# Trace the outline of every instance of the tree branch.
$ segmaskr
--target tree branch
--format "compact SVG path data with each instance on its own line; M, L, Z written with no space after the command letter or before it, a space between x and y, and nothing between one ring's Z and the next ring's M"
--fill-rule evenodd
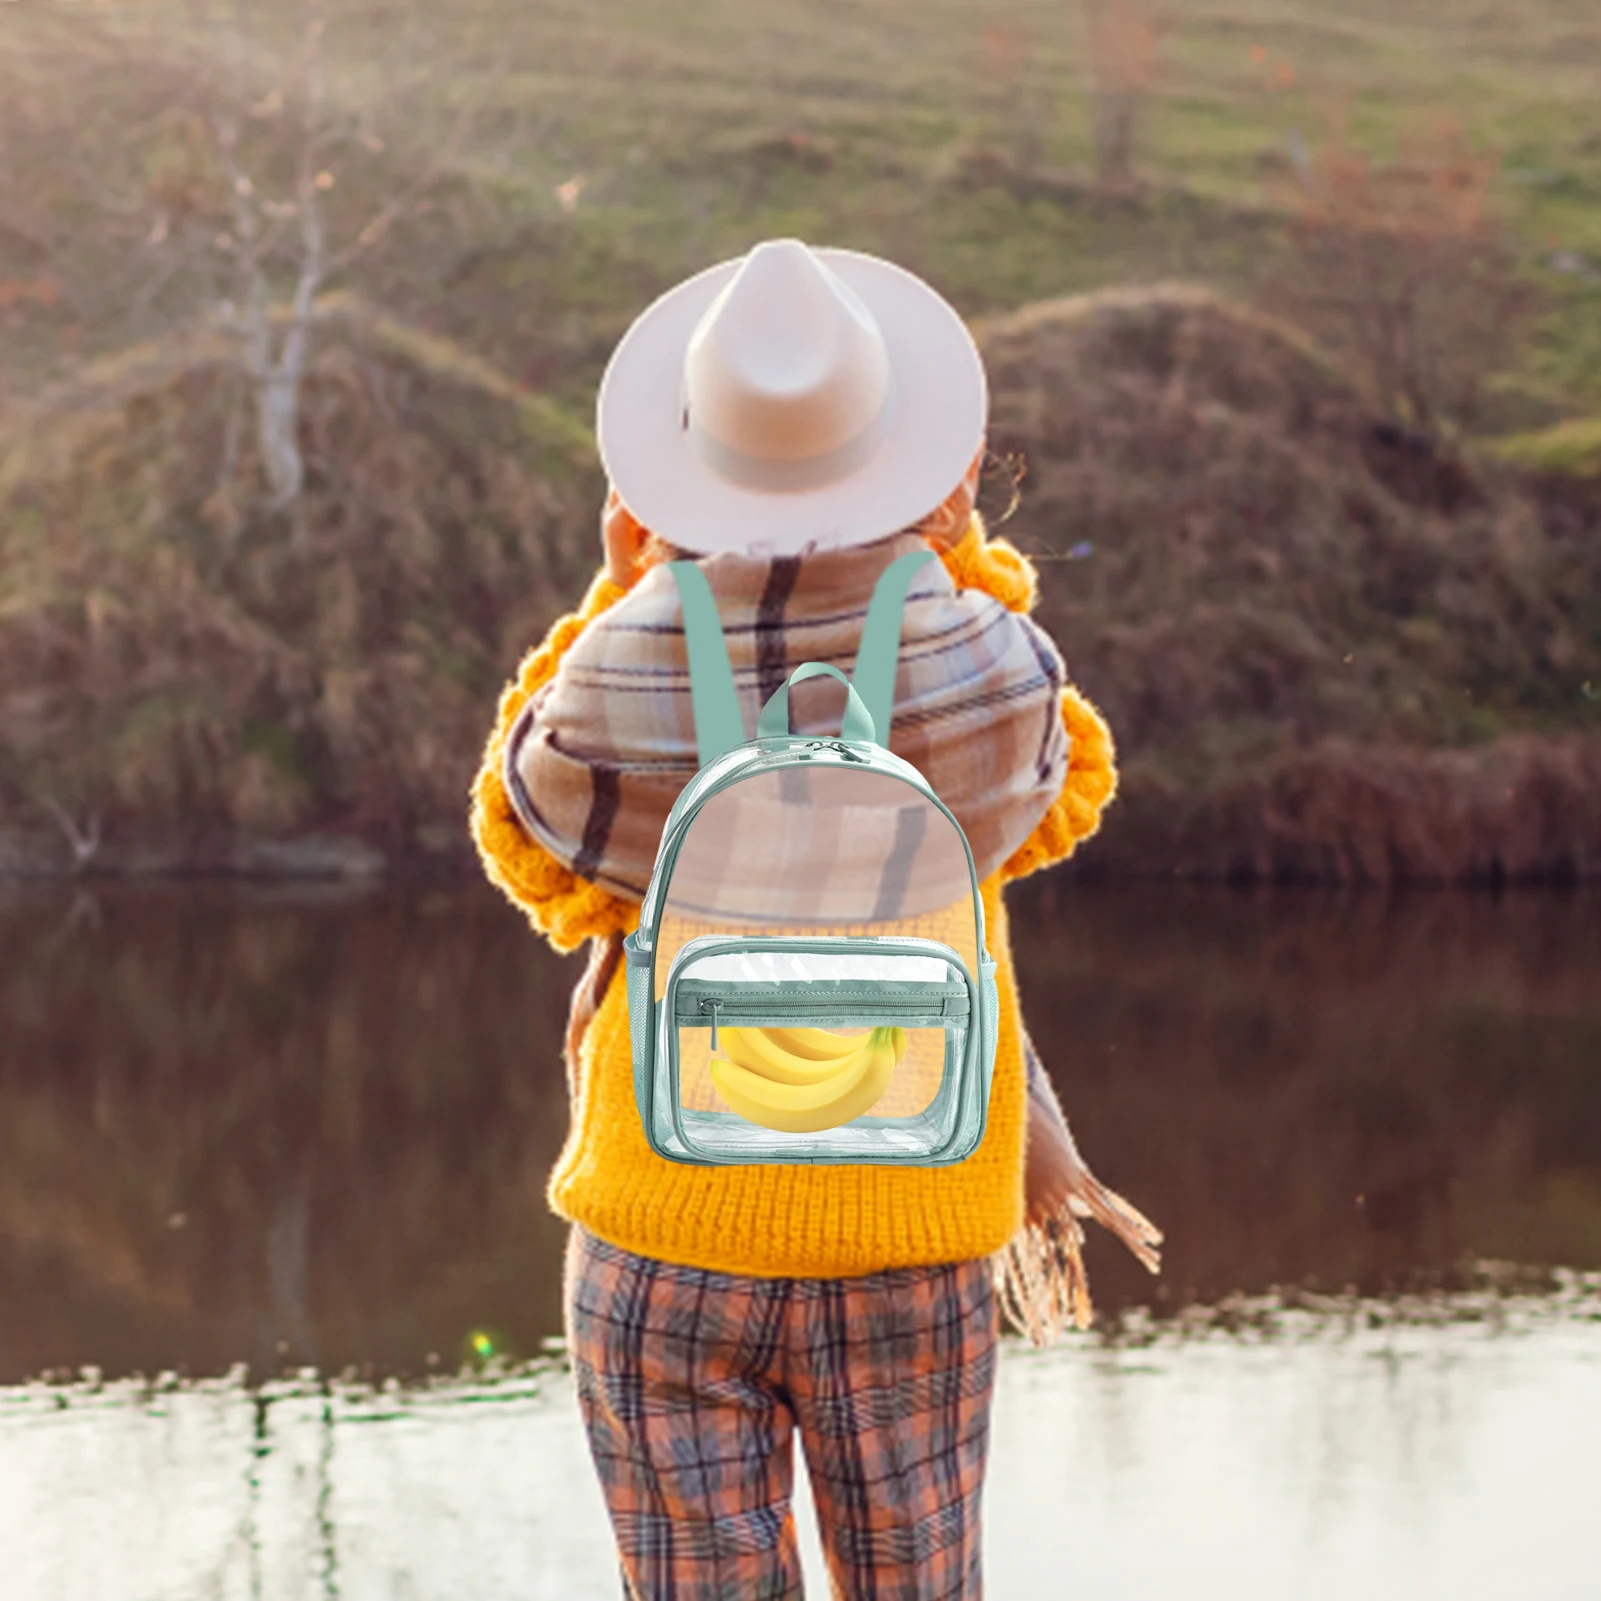
M60 827L73 853L75 867L81 869L97 854L101 841L101 830L99 814L92 815L86 830L80 830L73 818L52 796L44 795L43 802Z
M346 268L381 240L393 224L414 207L424 194L441 180L458 157L475 120L475 108L468 106L462 108L444 145L422 173L383 206L328 263L327 273L329 277Z

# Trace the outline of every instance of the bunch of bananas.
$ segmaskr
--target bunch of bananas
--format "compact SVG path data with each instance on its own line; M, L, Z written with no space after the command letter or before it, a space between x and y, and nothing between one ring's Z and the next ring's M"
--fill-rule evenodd
M715 1056L710 1063L711 1078L720 1097L735 1113L760 1126L788 1133L811 1133L839 1126L867 1112L881 1098L906 1050L905 1030L897 1027L877 1027L864 1036L845 1037L817 1028L728 1028L719 1030L727 1060Z

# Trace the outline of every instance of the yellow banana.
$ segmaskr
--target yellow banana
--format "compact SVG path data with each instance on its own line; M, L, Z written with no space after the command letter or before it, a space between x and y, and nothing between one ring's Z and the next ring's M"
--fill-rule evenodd
M724 1052L731 1062L773 1082L794 1085L818 1084L832 1078L845 1069L867 1043L867 1035L841 1042L848 1048L829 1059L810 1059L791 1053L773 1038L780 1030L726 1027L719 1031Z
M833 1061L838 1064L851 1055L865 1043L865 1036L843 1036L829 1030L810 1027L771 1027L760 1031L779 1048L804 1059L815 1061Z
M886 1091L904 1045L903 1031L885 1028L872 1030L862 1047L831 1077L819 1083L800 1085L773 1082L734 1063L714 1057L710 1064L711 1077L718 1094L732 1110L752 1123L782 1132L813 1133L844 1124L865 1113Z
M843 1037L823 1030L772 1028L729 1028L720 1031L727 1040L726 1055L730 1061L774 1082L798 1085L821 1083L843 1070L870 1041L870 1036ZM785 1042L797 1034L819 1036L842 1047L827 1057L809 1057L788 1048ZM895 1028L896 1064L904 1057L906 1049L905 1029Z

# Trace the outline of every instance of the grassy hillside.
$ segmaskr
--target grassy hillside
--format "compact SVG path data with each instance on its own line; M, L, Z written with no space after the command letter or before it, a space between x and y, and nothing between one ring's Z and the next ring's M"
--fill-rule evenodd
M362 267L362 294L462 341L513 374L587 404L607 350L650 294L761 236L786 232L892 255L937 283L967 315L1131 280L1200 278L1236 296L1284 297L1297 285L1282 226L1298 157L1315 157L1337 127L1350 146L1381 159L1448 118L1499 164L1493 203L1550 303L1514 374L1546 410L1601 407L1601 14L1558 0L1467 13L1447 0L1323 8L1300 0L1195 0L1146 7L1158 29L1136 133L1137 193L1108 199L1089 186L1093 70L1084 7L1053 0L966 0L669 4L600 0L523 7L473 0L444 9L398 0L377 7L327 0L331 94L368 115L385 147L345 163L329 203L356 218L441 145L463 107L480 109L479 132L455 164L455 187ZM16 7L0 32L0 134L33 176L0 214L0 279L55 275L59 302L20 305L2 337L31 363L62 359L186 320L196 285L180 273L151 288L150 197L185 161L175 110L182 83L233 76L246 103L284 76L301 10L283 0L242 0L240 32L195 33L191 7L151 0L92 14ZM569 215L552 190L574 176L584 180ZM1317 334L1338 348L1339 318Z
M296 5L247 0L204 27L205 9L154 1L116 8L9 7L0 34L0 138L13 175L0 203L0 841L16 862L67 858L63 837L100 819L100 863L195 865L282 861L239 844L333 831L393 852L459 851L465 783L503 674L592 569L600 489L588 426L603 362L637 310L684 275L778 233L884 253L929 277L976 323L992 370L996 445L1028 466L1011 533L1045 569L1043 616L1117 728L1127 764L1122 803L1092 859L1108 866L1332 876L1563 874L1601 870L1594 745L1601 671L1595 435L1601 400L1601 19L1556 0L1467 16L1442 0L1323 9L1295 0L1135 8L1152 24L1119 67L1138 85L1132 185L1096 181L1093 82L1108 65L1079 8L1039 0L686 5L600 0L531 6L327 3L328 228L345 240L397 196L423 193L341 277L320 321L303 435L311 486L296 514L261 516L246 504L258 464L230 443L230 353L212 316L229 292L232 200L206 118L232 107L262 195L292 193ZM1421 274L1420 369L1448 400L1427 432L1397 412L1355 283L1379 267ZM1392 210L1385 255L1340 268L1350 213L1308 254L1312 197L1379 184ZM1394 219L1414 180L1436 223L1416 237ZM293 285L295 230L268 257L276 291ZM1507 254L1508 295L1480 279Z
M1092 866L1311 876L1574 876L1601 870L1601 720L1585 690L1601 678L1601 552L1583 518L1561 519L1492 467L1395 448L1340 369L1293 331L1190 286L1048 301L975 324L992 381L994 446L1029 463L1025 497L1007 530L1044 571L1041 617L1115 727L1126 764L1123 798ZM522 651L588 580L601 484L585 431L548 400L531 398L457 348L337 300L323 310L305 429L312 480L297 512L245 520L218 484L228 374L214 336L197 335L88 368L0 452L6 563L0 570L0 796L13 829L99 826L98 865L271 866L249 843L335 831L397 856L461 853L463 801L499 687Z
M460 349L402 327L350 301L324 308L304 423L311 482L294 512L245 520L223 484L228 346L203 333L89 368L0 448L0 816L35 836L54 814L103 831L104 861L187 867L237 864L240 841L338 826L390 851L450 851L459 844L465 790L498 689L524 650L588 578L599 478L587 435L545 399L526 395ZM250 482L254 465L245 433L234 485Z
M1047 301L977 323L991 381L994 446L1030 463L1012 534L1044 569L1040 617L1063 647L1074 675L1110 717L1125 756L1122 798L1088 860L1090 868L1314 878L1585 876L1601 872L1601 539L1601 494L1542 492L1484 459L1434 449L1373 419L1358 388L1296 332L1198 289L1180 286Z

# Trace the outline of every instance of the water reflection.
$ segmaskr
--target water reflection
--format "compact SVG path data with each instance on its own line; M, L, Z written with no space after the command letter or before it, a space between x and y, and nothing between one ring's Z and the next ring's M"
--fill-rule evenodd
M1352 1286L1364 1292L1461 1285L1463 1262L1475 1258L1601 1267L1601 900L1594 896L1420 894L1400 899L1311 893L1099 888L1049 891L1023 909L1050 933L1017 940L1020 977L1031 1018L1087 1154L1168 1230L1167 1268L1157 1285L1115 1251L1102 1250L1091 1265L1105 1305L1152 1297L1173 1307L1273 1285Z
M455 1367L473 1330L504 1330L508 1347L530 1352L560 1323L554 1271L561 1226L546 1212L542 1187L565 1130L566 1102L557 1050L572 965L555 960L492 894L371 894L169 886L96 890L93 918L42 892L10 894L0 912L0 1380L93 1362L110 1374L171 1369L216 1374L243 1360L257 1373L308 1363L391 1372Z
M0 1384L92 1363L106 1372L218 1374L243 1361L254 1378L302 1365L381 1376L447 1371L486 1349L526 1356L557 1330L561 1225L546 1212L543 1186L567 1126L559 1042L578 959L556 959L492 890L246 888L171 884L0 893ZM1180 1306L1274 1285L1381 1290L1459 1283L1468 1258L1601 1267L1601 905L1581 895L1371 897L1067 884L1014 900L1014 942L1030 1022L1091 1161L1169 1231L1165 1275L1152 1282L1106 1239L1091 1240L1091 1272L1101 1308Z
M1560 1277L1551 1295L1493 1292L1382 1300L1238 1301L1222 1315L1127 1320L1117 1338L1076 1340L1045 1354L1003 1349L984 1502L986 1593L1002 1601L1081 1594L1118 1600L1170 1595L1341 1601L1352 1595L1425 1601L1575 1601L1593 1594L1593 1432L1601 1421L1601 1275ZM87 1382L0 1388L0 1544L6 1552L7 1595L23 1601L325 1601L325 1597L579 1601L619 1595L609 1530L564 1374L536 1363L493 1377L464 1376L413 1386L316 1379ZM803 1473L796 1515L809 1598L828 1594Z

